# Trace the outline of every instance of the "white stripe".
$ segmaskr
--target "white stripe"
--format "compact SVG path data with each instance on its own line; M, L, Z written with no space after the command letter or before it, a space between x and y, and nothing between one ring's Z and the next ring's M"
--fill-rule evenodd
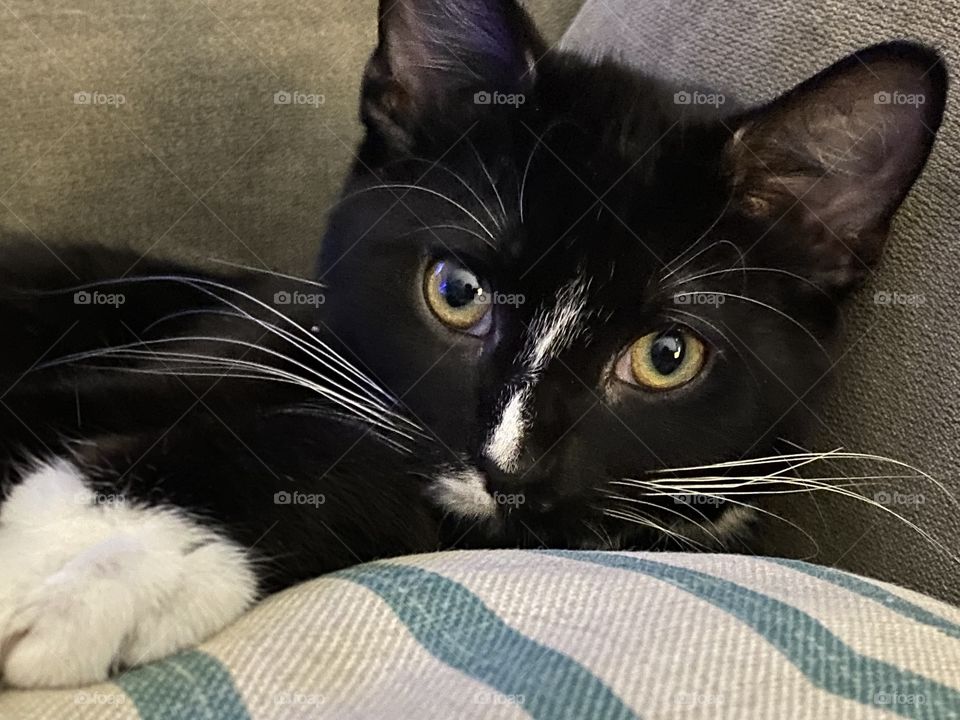
M589 283L579 276L558 291L552 312L543 307L536 315L527 332L527 341L521 355L521 363L524 367L521 377L506 394L498 423L485 444L484 454L504 472L512 473L517 471L522 451L523 441L534 418L530 406L535 385L549 361L569 346L583 332L584 310Z

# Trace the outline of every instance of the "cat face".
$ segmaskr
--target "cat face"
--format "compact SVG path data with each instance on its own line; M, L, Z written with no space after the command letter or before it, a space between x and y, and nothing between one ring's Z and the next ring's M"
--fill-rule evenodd
M685 103L689 89L673 87L610 61L593 62L545 49L526 16L510 2L402 0L382 4L378 47L367 68L361 107L368 134L325 239L319 271L330 290L325 322L333 335L436 437L440 458L429 474L431 495L443 509L509 544L522 537L553 545L605 542L639 545L673 535L722 540L744 498L717 490L730 469L696 467L771 456L779 439L800 440L813 402L837 356L832 340L839 302L863 279L879 255L893 215L922 168L942 116L946 74L935 52L902 42L871 48L841 61L765 107L736 111L726 105ZM701 478L681 486L676 476Z

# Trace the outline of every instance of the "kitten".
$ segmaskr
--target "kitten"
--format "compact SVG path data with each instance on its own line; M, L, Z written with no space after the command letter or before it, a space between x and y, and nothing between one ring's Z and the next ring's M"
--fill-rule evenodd
M850 55L766 106L741 111L608 60L594 61L547 49L524 12L507 0L392 0L381 4L378 46L365 70L361 114L367 132L324 240L315 282L266 273L210 273L85 245L66 248L53 260L28 240L6 239L0 264L0 325L3 335L0 458L10 479L0 510L0 666L4 683L20 688L88 683L197 643L229 623L265 593L371 558L463 546L517 546L723 549L743 527L749 510L735 478L766 476L771 484L808 456L779 453L778 438L802 441L810 399L832 367L838 306L876 263L894 214L926 162L944 108L947 74L935 51L900 41Z

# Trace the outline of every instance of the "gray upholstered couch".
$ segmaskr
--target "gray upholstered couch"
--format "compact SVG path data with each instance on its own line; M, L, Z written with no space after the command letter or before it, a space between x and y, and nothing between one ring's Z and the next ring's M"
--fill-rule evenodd
M815 566L741 557L585 554L575 558L504 552L443 554L363 567L301 586L271 600L203 647L86 691L0 692L0 718L45 718L646 717L959 717L960 611L917 594ZM115 1L8 0L0 4L0 179L0 222L54 248L66 237L90 237L156 254L204 261L217 258L299 272L309 267L358 134L356 98L362 65L375 39L375 0ZM856 345L840 365L837 398L824 412L819 444L894 456L924 469L956 491L959 427L956 237L960 228L957 113L952 102L933 160L901 215L890 250L851 317L849 332ZM563 42L584 52L613 52L645 67L736 91L755 101L770 96L858 46L898 35L928 40L946 52L953 75L960 66L960 4L786 1L761 4L655 0L588 0ZM816 537L818 548L783 522L770 520L761 531L769 553L816 559L958 602L960 579L957 567L910 528L876 508L826 497L815 502L791 496L790 502L767 506ZM956 551L960 525L956 503L925 484L883 489L882 500ZM558 40L582 2L531 2L551 40ZM877 289L925 294L920 308L873 305ZM324 97L313 105L277 106L274 93L294 90ZM86 92L114 96L103 104L85 103ZM898 504L896 492L924 500Z

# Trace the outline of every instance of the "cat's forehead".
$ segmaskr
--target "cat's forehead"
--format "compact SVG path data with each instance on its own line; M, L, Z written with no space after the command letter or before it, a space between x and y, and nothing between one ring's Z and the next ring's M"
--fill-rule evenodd
M437 194L419 193L424 212L415 210L407 220L416 225L430 213L438 241L456 252L482 256L514 272L527 283L543 280L559 282L574 275L600 276L625 274L637 278L665 265L683 242L702 230L716 214L725 196L719 181L719 154L712 136L651 104L649 112L621 108L615 119L589 117L589 113L571 113L570 108L542 109L497 119L498 133L480 133L448 151L443 161L418 178Z

